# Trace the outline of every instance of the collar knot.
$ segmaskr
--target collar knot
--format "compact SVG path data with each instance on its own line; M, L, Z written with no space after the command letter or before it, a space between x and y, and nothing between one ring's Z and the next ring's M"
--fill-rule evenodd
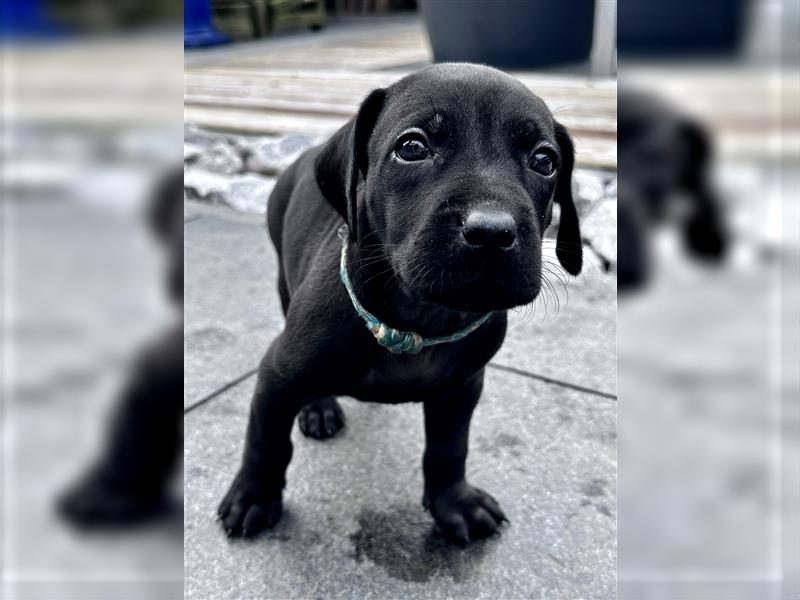
M370 328L377 342L391 352L397 354L405 353L416 354L420 352L424 346L424 340L418 333L411 331L403 331L392 328L388 326L384 323L380 323L377 329Z

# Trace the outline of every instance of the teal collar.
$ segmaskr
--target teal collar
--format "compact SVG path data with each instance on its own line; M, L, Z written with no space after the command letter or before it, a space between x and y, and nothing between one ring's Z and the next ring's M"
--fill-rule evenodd
M413 331L404 331L392 328L381 321L363 307L355 295L347 270L348 231L344 226L339 232L339 236L342 240L342 246L340 268L340 278L346 289L355 310L362 319L379 344L395 354L409 353L416 354L426 347L441 344L455 342L461 340L481 326L492 316L491 312L486 314L459 331L450 335L425 338Z

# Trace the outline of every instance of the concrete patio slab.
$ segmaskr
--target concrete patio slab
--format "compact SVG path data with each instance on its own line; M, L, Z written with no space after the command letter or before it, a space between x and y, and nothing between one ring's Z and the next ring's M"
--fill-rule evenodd
M532 307L509 312L509 327L505 342L492 363L513 366L547 377L597 390L606 394L616 395L616 275L603 272L591 257L587 257L583 273L575 279L564 274L566 286L562 286L555 277L551 276L556 298L546 294L537 299ZM556 262L551 249L545 253L549 261Z
M190 404L208 395L240 375L255 367L272 339L281 329L283 320L276 288L276 257L261 217L243 216L232 211L224 211L225 218L220 218L220 213L192 204L187 211L185 235L186 286L185 305L185 358L187 373L184 389L185 405Z
M170 600L180 596L182 585L182 514L178 508L146 527L88 532L76 529L57 514L56 500L97 461L106 441L108 421L119 403L120 389L129 376L128 365L141 347L172 322L172 309L164 296L159 250L136 213L82 202L28 198L21 202L10 199L4 213L11 232L6 247L13 255L15 268L8 278L8 321L3 331L7 336L4 349L14 368L6 370L0 424L3 428L3 514L0 526L4 538L1 598L34 600L127 598L131 600Z
M432 520L421 508L423 435L421 407L414 404L395 406L372 405L344 399L348 424L341 437L326 442L310 441L294 430L295 455L288 472L285 515L275 530L251 541L228 540L215 520L216 507L237 469L254 378L190 413L186 419L186 598L486 598L607 599L615 597L616 541L615 401L544 384L518 375L488 371L485 391L473 422L468 473L471 481L497 496L512 523L501 536L463 549L447 546L433 531Z

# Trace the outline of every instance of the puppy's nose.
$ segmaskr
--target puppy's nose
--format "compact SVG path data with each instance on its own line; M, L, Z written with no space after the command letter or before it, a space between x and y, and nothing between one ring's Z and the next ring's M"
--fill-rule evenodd
M509 248L513 245L516 238L516 224L512 215L504 211L485 209L476 209L469 212L464 222L462 231L465 239L470 245L477 247Z

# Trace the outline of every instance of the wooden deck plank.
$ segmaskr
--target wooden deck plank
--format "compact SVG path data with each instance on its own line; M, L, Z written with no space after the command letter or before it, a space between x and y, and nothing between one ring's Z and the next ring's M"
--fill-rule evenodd
M289 116L293 114L320 117L331 117L342 116L348 119L354 115L358 105L358 100L347 105L340 105L311 101L300 102L266 98L226 97L188 94L186 98L186 106L202 106L209 110L220 108L231 109L241 109L242 119L252 115L268 117L269 115L278 114ZM558 113L560 122L570 129L578 132L606 136L616 136L616 118L612 115L591 115L572 110L563 110Z
M355 113L361 100L373 89L388 86L432 60L425 31L418 26L394 29L381 36L371 31L325 42L311 38L303 45L264 47L252 53L234 53L222 60L189 66L185 73L185 115L187 123L213 130L256 135L304 133L323 138L331 134ZM573 134L576 141L578 165L612 169L616 168L616 83L611 79L594 80L584 76L566 76L562 74L516 72L512 74L541 97Z
M315 69L333 71L362 71L386 69L429 61L430 56L427 50L394 48L382 49L371 49L367 52L357 48L325 48L297 53L285 53L249 59L244 59L230 65L230 69L289 69L293 68L304 69Z
M353 83L361 81L372 85L385 86L410 73L415 69L386 72L360 72L353 67L346 71L311 68L260 68L213 65L213 66L191 68L186 70L187 78L206 76L215 76L223 78L264 79L272 81L289 80L311 81L317 84L323 81L333 85L337 82ZM578 93L599 94L604 91L607 95L615 96L617 87L615 81L608 79L595 80L580 76L568 77L559 75L510 72L510 74L532 89L559 88L572 90Z
M367 92L344 96L325 94L308 95L300 94L276 94L271 92L253 93L245 97L238 92L225 93L215 89L188 87L185 99L186 105L198 105L280 110L291 112L307 112L338 115L353 115ZM572 102L566 97L551 98L545 97L544 101L557 116L570 119L574 122L595 123L598 128L608 132L616 132L616 114L613 105L599 107L590 103Z
M257 97L273 99L294 99L300 101L312 98L325 98L327 102L340 103L355 103L376 87L383 87L370 82L350 82L343 85L332 85L327 82L296 82L267 79L230 80L222 78L193 77L186 77L186 91L191 94L214 95L225 97ZM616 94L575 93L571 90L560 88L538 88L531 86L532 90L549 103L576 106L588 112L616 114Z

